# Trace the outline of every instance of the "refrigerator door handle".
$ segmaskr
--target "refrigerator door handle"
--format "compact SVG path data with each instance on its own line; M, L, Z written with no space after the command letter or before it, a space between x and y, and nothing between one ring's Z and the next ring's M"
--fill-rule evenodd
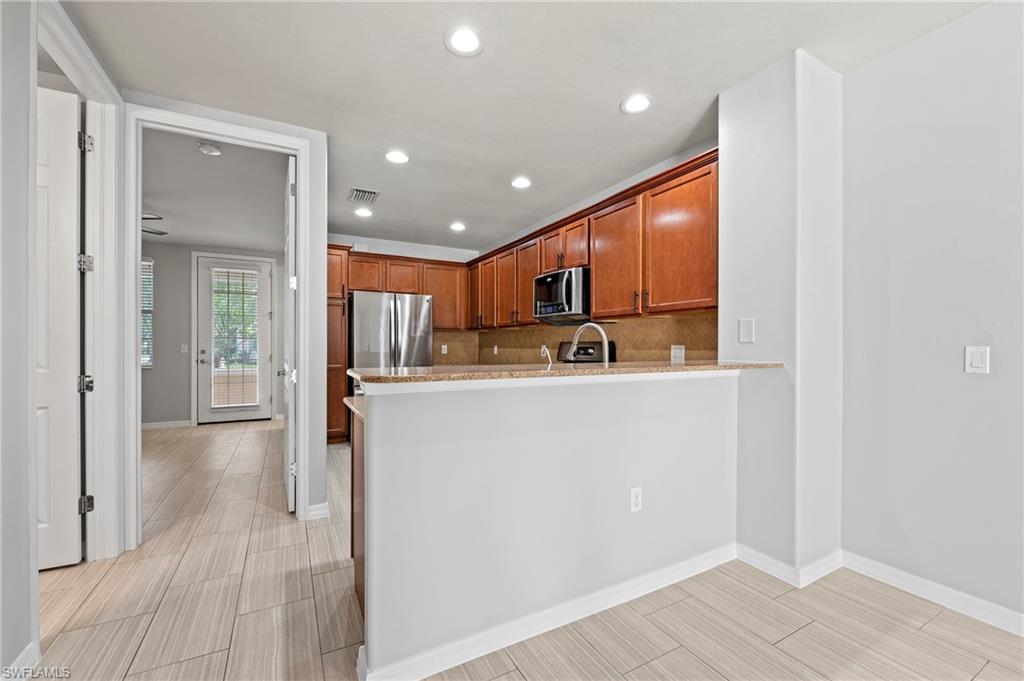
M390 348L391 368L397 368L399 363L398 340L398 320L399 312L397 295L391 293L390 306L391 313L390 316Z

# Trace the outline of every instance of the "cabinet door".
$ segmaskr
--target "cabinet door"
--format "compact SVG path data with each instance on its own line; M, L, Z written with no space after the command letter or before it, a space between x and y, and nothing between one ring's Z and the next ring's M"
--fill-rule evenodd
M563 249L562 268L585 266L589 264L589 220L585 218L562 229L563 237Z
M639 197L633 197L601 211L592 216L590 224L591 316L596 318L638 314L640 310L641 268L641 218Z
M385 291L396 293L419 294L421 290L421 274L422 264L416 262L392 260L386 260L386 269Z
M516 249L510 249L498 255L496 259L496 325L501 326L513 326L516 322L516 297L517 292L516 279Z
M327 258L327 293L328 297L345 297L346 293L346 286L348 262L347 260L348 252L344 249L329 248Z
M347 388L347 331L345 314L346 300L339 298L329 298L327 302L327 434L329 443L344 440L348 432L348 413L342 401L346 394Z
M540 259L540 246L538 241L534 240L518 247L516 252L517 274L516 324L521 325L538 323L534 316L534 278L541 274Z
M711 307L717 305L717 163L703 167L647 192L644 198L644 286L643 301L645 312L662 312Z
M350 290L384 291L384 263L380 258L362 255L349 254L349 267L348 286Z
M480 269L479 264L469 267L468 272L469 295L468 296L468 311L467 328L474 329L480 328L481 324L480 276Z
M542 269L543 273L549 272L561 269L561 256L563 248L563 241L561 229L539 236L540 246L540 253Z
M479 273L480 283L480 310L481 328L495 327L496 323L496 258L491 258L480 263Z
M433 296L433 328L438 329L461 329L464 316L463 310L465 294L461 273L462 267L433 264L428 263L423 265L423 294Z

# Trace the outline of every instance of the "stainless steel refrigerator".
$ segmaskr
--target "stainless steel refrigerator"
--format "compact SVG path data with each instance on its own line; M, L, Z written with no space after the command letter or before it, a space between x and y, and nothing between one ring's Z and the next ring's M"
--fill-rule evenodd
M433 366L432 296L423 295L367 292L357 291L351 294L349 326L350 330L350 368L374 369Z

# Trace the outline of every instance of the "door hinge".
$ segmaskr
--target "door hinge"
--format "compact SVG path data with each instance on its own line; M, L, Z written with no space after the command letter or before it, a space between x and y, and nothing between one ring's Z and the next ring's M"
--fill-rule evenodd
M289 288L292 290L297 290L298 284L297 280L297 276L290 276L289 279Z
M294 183L290 183L289 189L291 197L292 196L296 196L296 184Z
M297 370L292 370L291 373L290 379L293 384L297 384Z
M93 136L80 131L77 138L79 151L84 152L90 152L94 151L94 138Z
M293 477L297 476L297 463L293 462L289 463L289 467L288 469L289 475Z
M81 253L77 255L77 268L79 272L90 272L94 270L94 257L87 254Z
M83 394L94 390L94 378L90 375L79 375L77 379L77 388L78 392Z
M79 497L78 504L78 510L79 516L94 511L94 495L84 495Z

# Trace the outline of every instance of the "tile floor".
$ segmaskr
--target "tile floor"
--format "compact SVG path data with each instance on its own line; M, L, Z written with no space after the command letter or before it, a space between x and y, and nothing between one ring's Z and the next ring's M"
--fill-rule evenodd
M363 633L352 585L348 521L348 447L329 447L329 519L300 523L285 512L280 431L271 423L251 423L144 432L145 544L119 558L40 573L40 602L45 666L70 666L73 679L149 681L355 681L355 656ZM843 568L800 591L737 560L635 600L432 676L435 681L555 681L810 680L863 681L929 679L933 681L1024 681L1024 639Z
M143 431L143 544L119 557L39 573L42 667L70 667L72 680L130 681L254 681L258 679L354 680L356 651L363 638L362 621L355 598L349 546L349 452L347 446L328 447L329 518L301 524L287 511L284 485L281 423L268 421Z

